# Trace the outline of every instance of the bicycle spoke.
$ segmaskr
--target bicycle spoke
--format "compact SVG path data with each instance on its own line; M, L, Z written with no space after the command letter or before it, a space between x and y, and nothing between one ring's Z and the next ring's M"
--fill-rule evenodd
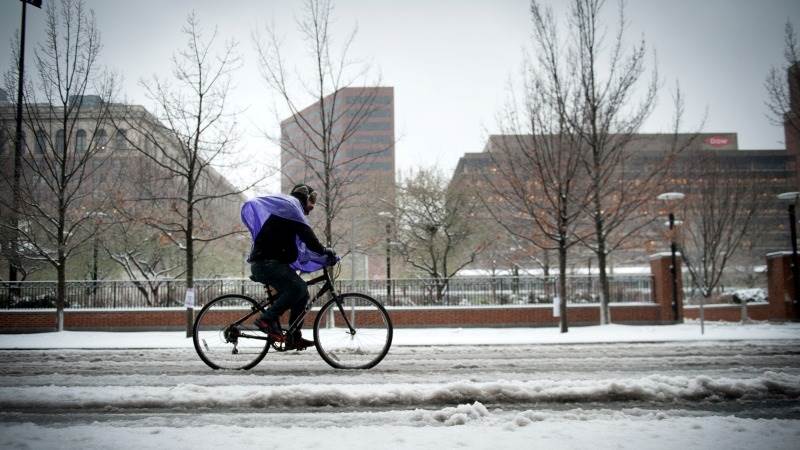
M315 322L315 338L320 355L332 366L338 368L369 368L380 362L389 350L393 332L389 317L384 308L372 298L358 294L345 294L323 306Z
M268 350L266 338L248 322L256 314L252 311L257 311L257 302L249 297L237 295L226 295L217 298L208 303L200 312L195 322L194 331L194 341L197 352L206 364L215 369L248 369L256 365L264 356Z

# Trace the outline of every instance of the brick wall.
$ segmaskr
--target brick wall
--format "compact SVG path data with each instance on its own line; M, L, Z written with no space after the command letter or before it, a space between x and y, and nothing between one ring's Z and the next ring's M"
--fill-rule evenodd
M558 320L552 314L552 305L522 305L489 307L402 307L390 308L390 315L395 327L521 327L557 326ZM186 321L186 310L181 307L143 310L66 310L65 315L65 330L133 331L146 330L184 330ZM623 324L662 324L675 322L672 308L671 259L667 253L651 256L651 269L653 276L653 304L611 304L611 322ZM793 312L790 262L787 255L778 254L767 257L768 275L769 303L748 306L748 317L753 320L790 320ZM53 330L56 326L55 310L31 310L27 311L0 311L0 333L32 332ZM571 326L599 324L599 307L595 305L573 305L568 308L568 319ZM704 316L706 320L741 321L740 305L710 305L705 308ZM684 307L679 276L678 318L699 319L699 308L695 306ZM312 325L315 315L313 310L305 322L307 328Z
M683 307L683 292L682 277L677 277L677 317L672 305L672 294L673 290L671 266L672 262L671 254L667 253L661 253L650 256L650 260L651 272L653 276L653 302L659 305L658 321L663 323L678 322L682 321ZM681 273L681 264L680 255L676 259L676 269L677 273Z
M0 311L0 333L38 332L54 330L57 327L55 310L33 310L29 311L21 310L14 310L10 311Z
M180 309L158 309L150 311L144 310L121 310L65 311L64 324L66 330L106 330L110 331L133 330L185 330L186 316L186 309Z
M390 316L395 327L513 327L557 326L558 320L552 314L552 307L548 305L535 306L469 307L447 307L389 308ZM75 331L101 330L108 331L185 330L185 309L179 308L146 310L65 310L65 329ZM0 333L50 331L56 327L55 310L41 310L32 312L0 311ZM641 324L660 323L658 304L611 304L611 319L616 323ZM572 306L568 308L569 325L590 325L599 323L599 307L594 306ZM315 317L314 310L305 321L307 327L311 326ZM288 322L284 316L282 323Z
M706 305L704 308L704 320L713 321L723 321L736 322L741 320L742 313L742 309L741 305ZM769 304L763 303L757 304L749 304L747 307L747 317L751 320L763 321L770 319L770 308ZM700 314L698 305L684 306L684 317L687 319L699 319Z
M791 266L792 256L790 252L779 252L767 255L768 296L769 306L769 316L770 320L791 320L794 314L793 301L795 294L794 283Z

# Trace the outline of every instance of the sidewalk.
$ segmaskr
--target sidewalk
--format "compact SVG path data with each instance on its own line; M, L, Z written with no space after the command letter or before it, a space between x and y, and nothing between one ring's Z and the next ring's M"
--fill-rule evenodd
M647 326L613 325L603 326L573 327L565 334L560 333L556 327L536 328L401 328L394 331L393 346L472 345L576 344L692 341L698 342L776 340L800 340L800 323L755 323L745 324L722 322L706 322L704 335L700 334L699 321L675 325ZM71 348L94 349L117 348L189 348L193 346L192 339L185 337L185 332L76 332L67 331L59 333L12 334L0 334L0 349L42 349Z

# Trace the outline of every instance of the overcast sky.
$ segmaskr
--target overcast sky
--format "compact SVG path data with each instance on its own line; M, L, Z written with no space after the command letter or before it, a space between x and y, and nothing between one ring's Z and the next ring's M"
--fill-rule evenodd
M481 151L488 133L496 132L495 115L506 99L508 79L516 77L531 33L527 0L337 0L334 33L340 38L357 23L358 33L351 55L379 69L384 85L395 87L396 127L396 158L398 170L437 164L450 173L463 153ZM765 117L763 82L770 67L782 63L783 27L788 18L800 29L800 2L793 0L631 0L627 5L631 43L643 34L650 48L657 52L658 67L663 84L661 104L643 131L656 132L668 130L671 113L669 91L678 79L687 100L688 119L697 121L708 109L707 132L738 132L740 149L784 149L782 129L772 126ZM301 50L293 19L302 13L301 1L86 0L87 5L95 11L103 44L102 63L123 76L122 95L133 103L148 105L137 82L156 73L167 77L170 54L186 45L180 30L189 11L195 10L203 27L218 27L220 37L237 39L245 63L237 73L234 97L235 108L246 109L241 121L243 136L241 147L253 155L253 164L275 163L279 151L262 136L262 130L275 131L278 125L271 110L275 98L260 79L251 33L272 22L285 39L289 56ZM20 1L2 0L0 8L0 69L9 69L11 39L19 28ZM29 7L28 22L28 46L42 37L44 12ZM615 8L616 1L610 0L607 7Z

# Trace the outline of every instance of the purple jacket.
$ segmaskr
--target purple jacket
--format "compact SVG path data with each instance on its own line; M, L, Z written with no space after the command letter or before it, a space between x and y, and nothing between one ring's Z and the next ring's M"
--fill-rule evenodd
M242 207L241 214L242 221L250 232L253 243L266 220L273 214L281 218L309 225L299 200L292 196L281 194L277 194L264 197L257 197L246 201ZM317 253L307 248L305 244L297 237L296 242L298 254L298 259L289 265L294 269L306 273L317 271L324 267L327 260L327 255Z

